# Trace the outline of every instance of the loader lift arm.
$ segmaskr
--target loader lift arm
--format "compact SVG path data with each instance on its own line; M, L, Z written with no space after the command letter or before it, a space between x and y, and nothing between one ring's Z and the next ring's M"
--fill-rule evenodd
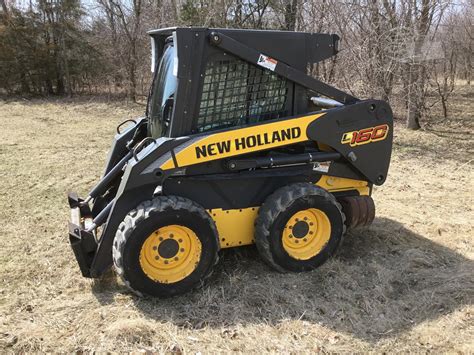
M313 91L343 104L352 104L360 100L349 94L337 89L314 78L301 71L286 64L281 61L277 61L276 65L273 70L277 74L293 82ZM213 45L226 51L251 63L259 63L265 54L257 50L237 41L226 35L217 31L210 34L210 41ZM337 40L335 40L333 46L337 46Z

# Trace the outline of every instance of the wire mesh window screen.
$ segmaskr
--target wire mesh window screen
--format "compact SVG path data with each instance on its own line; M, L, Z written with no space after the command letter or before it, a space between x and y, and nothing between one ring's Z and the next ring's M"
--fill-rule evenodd
M222 61L212 61L207 63L200 105L197 128L199 132L243 125L286 116L288 113L286 109L288 90L287 80L271 72L237 59Z

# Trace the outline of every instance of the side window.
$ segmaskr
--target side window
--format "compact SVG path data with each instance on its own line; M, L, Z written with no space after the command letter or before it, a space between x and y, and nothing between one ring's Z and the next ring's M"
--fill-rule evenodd
M249 124L277 118L288 115L287 109L288 81L276 74L238 59L233 59L222 61L212 61L207 63L204 80L196 131L202 132Z

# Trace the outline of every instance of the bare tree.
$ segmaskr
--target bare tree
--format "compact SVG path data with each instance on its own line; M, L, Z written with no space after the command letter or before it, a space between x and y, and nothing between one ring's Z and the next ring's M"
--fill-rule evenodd
M453 35L456 39L456 47L457 55L462 66L460 69L461 78L466 80L467 84L470 85L472 77L472 72L473 40L474 42L473 33L474 4L474 0L466 0L459 5L460 9L454 14L455 18L455 22L450 27L450 31L452 31Z
M454 13L449 15L447 19L443 22L443 26L435 39L441 43L440 48L442 56L433 66L429 76L441 103L444 119L448 119L448 101L455 88L459 55L458 47L459 43L456 39L457 31L456 30L457 14Z
M416 130L420 128L420 120L425 106L426 72L425 58L422 51L425 43L434 37L437 31L439 23L449 3L439 0L423 0L420 2L415 1L408 2L407 11L407 17L410 30L410 34L413 41L413 52L410 60L408 64L408 96L406 126L410 129Z
M137 96L137 78L138 56L138 44L143 35L142 22L142 8L143 0L134 0L127 2L120 0L98 0L98 4L102 7L111 27L111 38L114 44L112 51L119 51L119 41L125 40L126 45L121 48L120 53L116 53L125 69L128 86L127 92L130 99L136 102Z

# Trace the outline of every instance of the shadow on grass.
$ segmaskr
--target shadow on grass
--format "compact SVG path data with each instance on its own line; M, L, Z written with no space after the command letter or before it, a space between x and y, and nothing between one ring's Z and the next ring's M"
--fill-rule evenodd
M134 298L136 306L145 316L161 322L170 322L181 327L196 329L207 327L230 327L240 324L277 324L286 320L301 320L314 323L370 341L374 341L397 334L425 321L450 313L463 306L472 303L474 284L472 276L473 262L451 250L412 232L399 223L390 219L378 218L370 228L352 231L346 237L336 257L315 271L297 274L282 274L272 271L259 259L257 251L252 247L229 250L224 252L213 276L204 287L188 294L167 300ZM115 291L102 287L94 288L98 299L106 302L113 300L113 292L125 292L123 286L115 286Z

